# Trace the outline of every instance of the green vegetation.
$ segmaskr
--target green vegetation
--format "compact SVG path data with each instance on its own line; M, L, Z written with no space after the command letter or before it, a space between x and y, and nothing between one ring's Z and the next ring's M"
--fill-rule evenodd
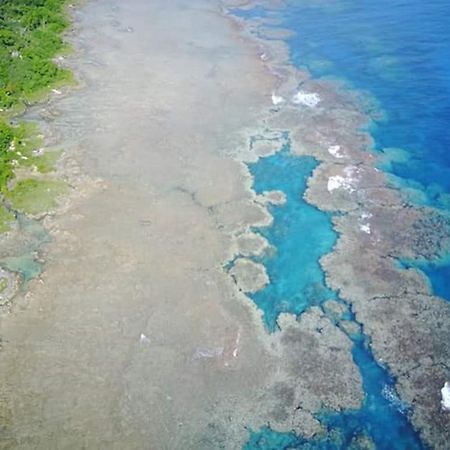
M17 182L15 186L6 193L6 197L11 203L15 210L28 214L37 214L43 211L47 211L57 206L56 199L67 191L67 184L59 180L54 180L33 178L29 178Z
M14 176L14 170L18 168L29 168L41 173L47 173L53 170L56 161L61 154L57 151L43 151L43 140L38 129L33 123L21 123L16 126L9 125L5 122L0 121L0 193L4 195L8 190L8 183Z
M64 9L65 0L1 0L0 5L0 109L7 110L22 104L32 101L36 95L54 85L71 79L71 73L67 70L56 65L52 60L56 54L64 49L65 45L61 37L62 32L67 28L68 24Z
M72 80L71 73L54 62L53 58L67 49L62 39L62 34L69 24L65 11L66 0L0 0L0 233L8 230L10 224L16 218L14 210L35 214L54 207L56 197L66 189L63 182L49 179L45 175L53 170L60 153L56 151L43 151L43 139L35 125L29 124L12 125L7 118L24 109L25 105L36 100L51 88ZM24 179L24 174L29 177Z

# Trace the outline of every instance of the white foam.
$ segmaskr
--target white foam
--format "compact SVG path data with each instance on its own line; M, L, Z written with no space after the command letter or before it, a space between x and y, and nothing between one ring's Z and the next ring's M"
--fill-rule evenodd
M446 411L450 411L450 382L446 382L441 390L441 394L442 398L441 403L442 410Z
M271 97L273 105L275 105L276 106L285 102L285 99L281 96L279 96L274 93L273 92Z
M333 176L328 179L328 181L327 188L329 192L331 192L344 186L345 184L345 178L341 176Z
M360 230L364 232L364 233L371 234L371 229L370 222L367 220L369 219L373 217L373 216L371 213L367 212L363 212L360 217L359 224L360 222Z
M337 158L343 158L344 156L341 151L341 147L338 145L333 145L328 148L328 152L333 156Z
M316 93L309 93L299 90L292 98L292 102L295 104L299 104L307 106L312 108L317 106L320 101L321 101L320 96Z
M358 174L358 168L354 166L346 166L344 170L345 177L340 175L332 176L328 179L327 190L331 192L337 189L342 189L347 191L351 193L356 190L355 186L359 179L355 176Z
M371 231L370 224L360 224L360 230L364 232L364 233L371 234Z

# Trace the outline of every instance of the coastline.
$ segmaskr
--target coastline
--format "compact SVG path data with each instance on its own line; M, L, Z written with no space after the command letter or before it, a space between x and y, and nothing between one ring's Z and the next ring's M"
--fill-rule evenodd
M40 118L33 117L33 110L44 107L74 91L76 82L66 63L72 49L66 39L70 34L74 4L58 0L50 11L47 4L37 5L19 5L13 13L9 4L3 5L6 25L2 31L2 50L13 67L9 71L2 82L0 117L2 144L2 171L0 235L0 257L1 273L0 312L4 315L8 313L16 295L26 293L27 283L41 274L44 266L44 247L50 240L49 228L43 223L51 221L51 216L61 213L70 199L76 197L77 181L64 166L65 156L58 142ZM30 64L34 64L34 69L30 69Z
M375 158L359 149L371 143L368 134L354 132L367 120L343 93L290 66L288 50L280 40L257 40L238 19L229 26L218 8L205 4L195 12L185 5L187 19L176 14L176 6L161 6L159 13L137 1L131 6L100 0L84 5L77 13L75 45L84 55L75 55L75 72L86 81L83 89L45 107L36 106L30 116L50 119L53 138L68 150L63 164L73 176L79 201L68 200L62 213L44 220L55 240L46 247L47 268L40 280L31 282L28 295L17 299L14 310L1 326L5 342L0 358L4 364L6 434L14 449L83 444L88 448L140 448L149 442L157 448L239 448L247 442L250 432L270 423L274 429L311 438L323 435L324 427L316 417L316 411L357 409L363 401L362 378L351 355L352 341L321 307L311 307L298 318L283 313L278 319L279 330L269 335L264 328L261 313L245 293L262 288L245 282L260 270L248 263L234 276L245 280L239 289L223 268L241 254L250 261L271 247L254 229L273 224L267 208L285 202L282 193L256 195L248 163L274 154L286 140L282 133L289 130L292 154L314 156L320 163L309 179L305 200L327 212L344 211L348 214L332 218L339 238L333 252L320 259L329 284L348 301L371 341L371 349L397 379L396 387L403 401L416 405L412 420L425 439L438 447L447 429L431 429L430 422L440 419L439 396L447 350L430 361L429 356L445 337L445 322L450 316L447 305L433 297L416 271L393 268L393 255L412 255L409 245L383 226L386 216L413 229L421 215L405 206L395 190L385 188L384 175L375 170ZM309 105L272 104L279 97L292 98L301 82L306 94L318 93L320 113L311 117ZM330 177L341 183L349 177L344 168L355 165L361 170L350 188L362 187L368 196L356 199L354 190L327 188ZM423 314L444 325L430 336ZM342 130L338 143L348 154L343 158L328 150L337 143L336 129ZM408 356L416 356L419 344L422 350L419 366L408 367ZM418 248L429 227L425 222L425 231L415 229ZM398 323L408 324L408 333L396 337ZM360 273L363 244L368 272ZM155 30L145 31L147 17L153 17ZM399 312L395 301L401 298L409 308ZM205 46L204 40L213 30L219 36ZM139 62L143 77L129 70ZM179 33L164 30L169 19ZM180 45L179 29L189 37ZM234 79L239 70L246 74L240 82ZM183 65L190 67L194 75L183 74ZM190 118L200 114L205 124ZM435 249L441 240L433 233ZM176 65L166 55L181 59ZM259 145L248 144L256 135Z
M38 448L84 445L91 449L102 445L141 448L150 442L157 448L210 448L218 443L232 448L246 443L249 425L257 429L267 421L273 408L285 408L284 374L293 355L283 362L280 349L290 346L278 337L266 341L257 310L240 293L222 267L235 246L233 237L255 224L268 223L268 215L244 186L248 181L241 171L241 165L224 156L246 141L246 134L235 130L257 128L272 80L261 68L252 48L243 45L216 8L206 3L201 10L177 5L152 5L137 1L127 5L101 0L84 5L76 14L75 47L83 52L74 70L85 82L82 90L32 111L31 116L47 120L52 136L65 147L67 170L73 170L74 178L98 180L98 189L77 201L68 203L64 213L45 220L54 239L45 248L46 269L39 279L29 283L29 292L16 297L10 314L2 320L2 411L6 424L4 437L11 447ZM344 350L350 344L325 321L326 336ZM298 427L315 429L318 425L307 411L297 411ZM359 395L351 392L346 400L332 394L328 402L338 407ZM351 378L358 377L342 350ZM280 425L290 428L290 416L281 416ZM314 327L315 319L304 320L303 329ZM265 397L261 411L254 411L254 404ZM298 327L295 323L289 326L293 341ZM236 80L236 70L244 70L247 76ZM175 32L166 28L167 21L179 27ZM179 29L189 38L179 44ZM148 28L147 18L152 17L154 27ZM330 353L324 348L323 361ZM311 329L314 342L318 333Z

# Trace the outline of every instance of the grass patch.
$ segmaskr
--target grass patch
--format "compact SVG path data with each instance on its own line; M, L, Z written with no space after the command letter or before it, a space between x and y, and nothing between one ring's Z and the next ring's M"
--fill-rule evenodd
M54 170L56 162L61 154L61 151L43 151L43 139L39 132L38 128L32 123L21 123L16 126L12 126L5 121L0 120L0 193L6 193L8 183L14 176L14 168L21 167L35 168L39 173L48 173Z
M24 180L18 181L13 188L4 195L10 202L13 208L18 211L28 214L38 214L52 209L57 206L57 198L67 192L68 187L65 182L58 180L50 180L30 178Z
M58 83L72 80L71 72L55 64L53 59L60 51L64 51L67 46L62 39L62 34L69 24L65 11L65 0L1 0L0 5L0 109L9 110L19 104L27 103L34 100L36 95Z
M8 200L14 209L31 214L41 213L56 206L56 198L67 190L64 182L35 177L18 181L10 188L17 168L24 168L34 172L45 174L53 170L61 152L43 150L43 139L35 125L23 123L13 126L8 122L6 118L22 113L28 104L36 102L45 97L52 88L73 83L72 73L55 62L55 56L68 53L71 49L63 42L62 35L70 24L65 9L67 0L0 0L0 232L6 232L15 215L7 210L1 200Z

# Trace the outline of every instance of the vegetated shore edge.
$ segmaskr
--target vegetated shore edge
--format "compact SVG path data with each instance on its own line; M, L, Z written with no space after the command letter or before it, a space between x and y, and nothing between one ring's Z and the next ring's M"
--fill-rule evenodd
M411 420L425 442L436 448L444 448L449 437L449 414L441 410L441 389L450 376L448 361L450 355L448 321L450 317L449 303L432 295L429 284L421 272L413 269L402 270L396 262L402 258L437 258L447 253L450 242L450 223L446 215L432 208L413 206L403 192L389 183L386 175L377 169L381 155L366 151L374 146L367 127L372 119L365 114L358 94L333 81L315 80L304 70L298 70L291 66L288 48L282 39L292 31L279 29L268 20L269 27L265 27L265 19L241 19L230 15L250 39L260 45L261 56L270 72L275 74L279 81L273 92L273 117L267 120L267 125L275 129L288 131L292 142L292 150L295 154L314 156L320 163L309 180L305 200L323 210L334 214L333 223L339 237L333 251L320 260L326 276L327 284L338 292L342 298L350 303L371 342L371 347L378 361L382 361L396 379L396 386L402 400L412 407ZM252 8L259 4L269 9L284 7L276 2L241 1L231 3L230 7ZM244 160L252 161L255 155L246 154Z
M289 129L296 151L300 154L305 154L310 152L320 160L324 159L326 161L314 176L319 176L324 167L333 172L323 174L323 178L320 183L314 184L312 179L309 192L313 192L313 188L315 185L320 192L317 196L322 196L322 202L328 202L330 209L334 210L336 203L341 203L348 206L350 212L349 216L352 221L347 224L345 217L341 224L336 225L337 227L341 226L344 230L343 236L348 235L351 237L350 242L350 250L355 243L360 241L361 236L367 239L378 235L377 228L383 225L376 222L383 220L375 215L370 224L371 230L371 235L360 229L361 225L367 225L365 221L363 224L359 221L369 219L365 216L361 217L358 210L354 208L354 200L351 196L355 192L348 192L344 189L342 193L339 190L327 191L328 179L332 176L338 176L344 179L349 178L346 173L339 172L339 170L344 170L348 165L352 165L353 158L360 161L362 156L358 153L358 158L354 158L354 155L348 155L344 160L345 164L335 164L335 158L339 159L339 163L342 159L332 155L328 152L330 143L327 141L332 140L336 145L336 128L330 128L330 133L333 132L333 136L329 135L329 139L325 139L322 146L317 145L317 136L311 136L312 132L317 129L318 133L328 136L326 129L320 129L320 123L325 119L322 114L326 114L326 110L323 110L322 105L329 106L339 103L341 107L337 114L342 113L344 117L352 123L352 118L355 118L355 122L359 125L358 116L352 109L349 111L342 107L343 99L336 94L334 90L320 84L316 84L301 72L297 72L285 65L281 64L282 67L276 67L276 69L281 69L286 77L282 79L288 83L276 87L274 94L285 99L289 99L298 92L299 83L301 82L306 94L318 94L321 100L321 105L317 108L313 108L311 111L298 105L287 105L285 101L284 106L276 105L272 105L272 109L274 109L268 117L264 115L260 128L256 128L252 130L245 130L244 134L248 132L250 136L253 133L264 133L268 128L276 131ZM321 360L330 373L324 376L333 388L331 393L327 392L322 399L327 405L337 409L344 407L357 405L360 398L357 393L357 389L351 389L349 393L346 390L342 391L343 387L342 381L347 381L351 378L350 386L354 380L356 385L358 385L358 375L351 367L351 362L348 357L349 355L349 346L342 335L314 308L312 312L306 313L297 321L290 317L282 317L283 339L287 349L293 353L288 356L291 360L297 360L301 357L302 361ZM261 416L265 420L254 420L254 423L267 423L267 417L270 417L270 421L276 429L278 424L280 429L289 429L293 428L299 432L313 433L321 430L318 425L312 418L310 412L318 408L316 399L310 400L311 404L303 405L293 414L290 410L294 410L296 405L290 405L286 406L286 398L290 398L291 387L289 384L290 380L286 379L276 380L278 383L273 388L267 389L265 384L260 398L258 396L258 403L261 399L266 400L269 398L270 402L261 402ZM385 304L380 305L376 296L379 295L380 288L376 286L372 287L376 292L372 306L374 308L367 310L365 303L365 298L359 299L359 295L364 298L367 294L359 292L357 296L348 291L352 288L356 289L355 284L346 290L345 297L350 299L357 307L358 319L364 319L364 324L366 328L370 333L373 338L376 333L380 337L380 331L371 332L373 328L378 326L379 318L380 314L385 314L386 326L392 325L394 319L398 320L398 314L395 310L397 305L395 303L403 294L401 291L399 295L388 295L385 299L387 303L394 302L393 311L387 311ZM441 335L430 337L425 334L424 326L414 322L417 311L422 305L417 306L413 299L406 298L406 302L412 310L404 312L401 318L406 317L408 326L420 335L416 338L423 341L420 342L426 347L422 350L424 355L427 353L433 353L433 349L429 346L433 344L433 338L438 344L443 336ZM317 340L323 343L325 338L329 348L319 348L319 354L307 354L311 353L309 348L306 349L298 346L298 339L296 339L296 333L300 327L302 332L307 331L313 341ZM426 395L431 394L433 403L428 405L429 408L434 408L439 400L436 395L436 391L437 387L442 380L442 372L440 367L436 366L436 379L428 389ZM347 271L354 270L354 267L350 267L352 258L357 262L360 255L359 249L355 249L350 258L346 254L340 258L344 261L337 261L338 268L340 263ZM309 388L314 394L321 391L315 384L316 380L312 380L308 378L307 369L299 367L295 369L300 371L300 375L296 374L309 385ZM254 160L255 156L255 149L244 147L237 150L236 159L248 160L246 159ZM393 360L392 349L384 349L380 343L373 345L375 352L380 352L383 358L383 352L388 354L387 362L390 367ZM234 433L234 421L232 424L230 419L225 420L225 415L221 413L221 418L224 423L225 435ZM235 336L231 339L238 349L239 341L246 342L246 330L238 331ZM272 396L279 400L279 408L273 408L266 417L264 409L268 407L264 404L272 402ZM339 136L343 139L340 144L342 149L344 149L344 141L351 148L351 141L354 140L353 129L347 135ZM238 358L234 357L234 349L225 355L228 359L225 361L232 367L237 364ZM332 267L329 272L330 284L335 283L338 289L342 289L340 285L340 278L335 278L338 280L333 283L333 277L337 277L336 272ZM424 357L424 361L420 361L423 367L419 367L419 371L425 370L428 377L430 365L426 357ZM245 418L250 417L250 413L254 414L254 405L257 398L254 398L248 409L242 416ZM294 421L290 421L285 418L283 408L289 409L289 413L295 417L298 422L292 425ZM140 421L144 421L145 418L138 414L134 419L136 421L129 421L127 429L131 428ZM233 414L237 414L241 405L230 403L229 407ZM417 354L414 348L415 341L408 346L409 356ZM284 51L281 45L273 54L276 59ZM384 190L384 185L380 185L376 184L376 189L379 189L379 193L391 194ZM405 370L404 359L399 362L398 369L401 371ZM431 299L433 315L438 310L433 299ZM371 250L368 257L379 256L379 253ZM267 133L266 140L269 145L273 135ZM297 130L303 122L308 130L303 129ZM309 135L311 140L301 141L302 136L306 137ZM149 395L147 390L137 392L142 395ZM346 365L335 364L335 357L341 364L343 360ZM316 328L319 323L321 329L321 333L316 332ZM134 396L134 403L139 404L140 399ZM270 218L266 216L262 218L268 223L270 223ZM284 367L285 362L281 361L278 368L282 367L284 371ZM403 389L411 389L406 381ZM329 117L328 120L332 123L337 117ZM304 394L303 387L296 387L300 390L300 394ZM382 266L380 270L386 274L386 267ZM242 438L243 434L242 428L237 434ZM193 200L200 201L201 197L197 195ZM394 330L388 330L387 335L392 335ZM363 159L360 166L366 170ZM134 305L127 305L126 311L128 311ZM375 207L380 204L374 201L372 206ZM310 112L317 112L317 115L310 116ZM410 276L415 280L413 272L409 272ZM244 35L244 38L248 37L254 42L253 37ZM119 348L121 342L114 341ZM149 332L144 330L147 336L151 337ZM430 295L421 300L427 301ZM338 368L341 373L334 374ZM414 335L408 332L408 338ZM202 355L199 351L198 356L199 360ZM212 414L210 410L206 410L207 414ZM349 127L342 127L343 132ZM108 324L102 324L103 327L107 328ZM398 345L398 340L391 345ZM267 48L267 43L264 42L264 48ZM106 331L102 329L102 333L106 335ZM128 408L132 408L133 404L129 404ZM222 381L226 381L226 379L217 378ZM444 312L444 318L439 320L445 320L445 309ZM91 421L95 422L96 415ZM135 360L132 364L139 364ZM411 396L417 395L413 391ZM211 433L211 429L207 429L208 433ZM380 259L374 258L378 263ZM429 440L437 438L436 435ZM415 221L415 216L410 219ZM328 350L333 346L333 351ZM130 373L130 380L133 381L132 377ZM278 45L276 41L272 45ZM341 208L345 211L345 205ZM379 307L381 311L374 309ZM408 394L404 397L408 400ZM422 427L418 420L419 425L418 428ZM160 309L164 310L162 304ZM397 204L392 200L393 205ZM437 435L441 432L438 429ZM249 353L246 358L250 358ZM137 412L141 412L138 407ZM270 97L269 92L266 96ZM372 269L369 262L368 266ZM232 377L229 374L227 378ZM302 399L308 398L303 396ZM150 210L147 214L151 214ZM347 278L348 275L343 274ZM150 331L153 327L149 327ZM144 345L148 341L144 341ZM286 355L284 359L288 359ZM420 397L418 401L422 401ZM421 287L420 281L418 284ZM423 409L423 406L418 405ZM77 355L81 357L84 355Z
M64 96L78 84L66 61L66 56L70 55L72 49L66 38L72 27L71 11L82 3L65 0L34 0L30 2L7 0L0 5L2 16L2 28L0 32L1 58L0 71L2 75L0 90L0 237L4 247L9 247L15 240L20 241L20 233L25 235L44 221L45 217L61 208L73 184L60 162L63 150L50 142L50 136L44 134L34 120L29 120L26 116L31 107L51 101L53 97ZM15 257L9 251L2 255L0 274L1 282L0 307L6 307L24 282L38 275L40 269L31 271L21 267L31 261L36 266L43 263L38 251L46 239L31 239L35 241L31 244L24 262L10 265L4 261ZM24 252L18 244L17 252Z

